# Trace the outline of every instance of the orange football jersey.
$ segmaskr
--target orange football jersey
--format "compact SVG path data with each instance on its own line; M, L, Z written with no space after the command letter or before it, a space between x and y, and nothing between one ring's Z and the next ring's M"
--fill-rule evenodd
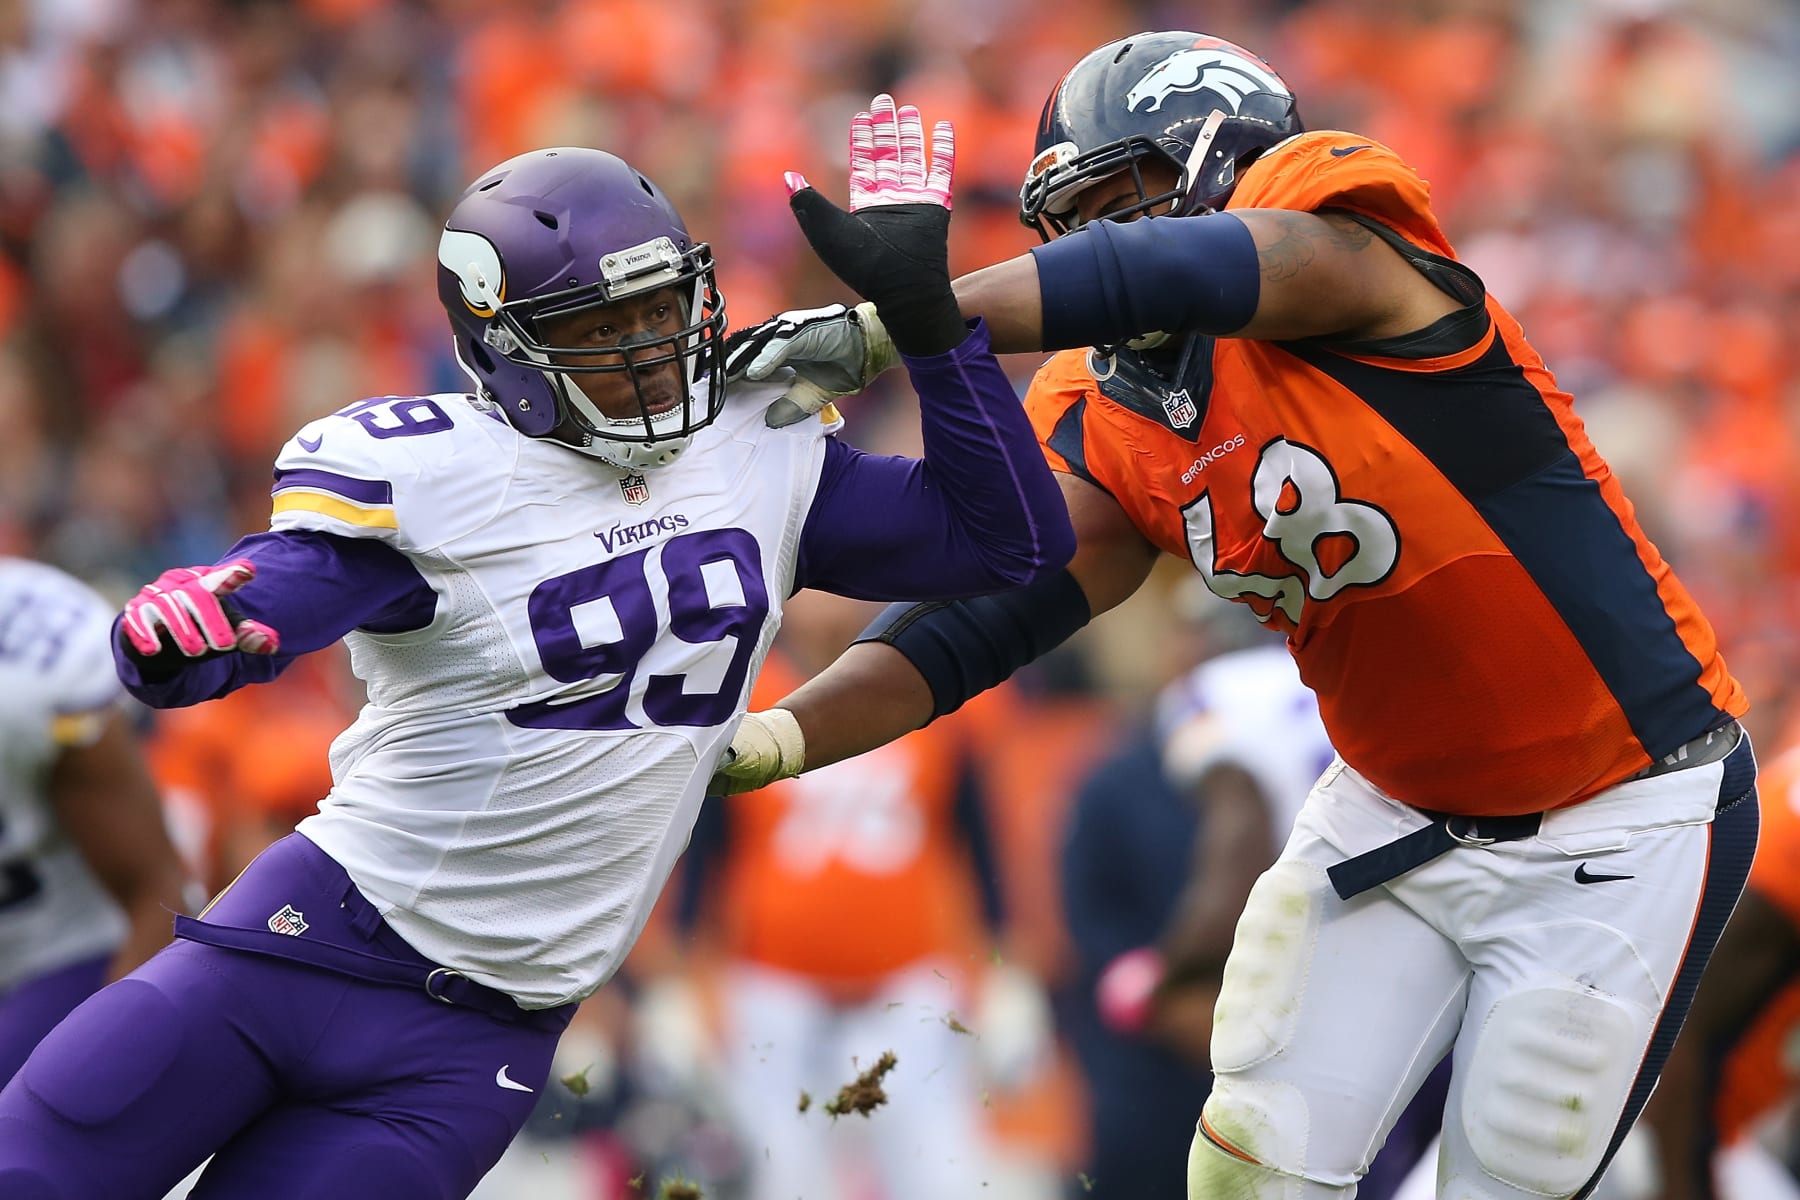
M1283 630L1343 759L1389 794L1424 807L1471 814L1525 813L1573 803L1616 783L1747 707L1742 690L1721 661L1712 629L1635 521L1632 507L1520 327L1459 262L1429 209L1427 183L1385 146L1341 132L1311 132L1277 146L1246 170L1229 207L1343 211L1386 240L1463 307L1406 338L1272 342L1197 336L1187 364L1158 375L1129 360L1076 349L1055 354L1034 378L1026 403L1052 466L1104 488L1156 546L1192 561L1214 593L1248 604L1264 622Z
M967 741L986 713L1006 705L1010 692L1000 688L947 718L869 753L727 800L728 844L722 909L727 947L738 957L811 977L832 992L854 997L905 966L936 957L962 960L980 948L983 927L972 861L956 826L955 809ZM753 690L752 707L766 707L803 682L778 656L771 655Z
M1715 1109L1719 1144L1726 1146L1746 1132L1753 1122L1790 1096L1799 1082L1790 1048L1800 1027L1800 980L1779 990L1760 1008L1724 1062ZM1800 930L1800 746L1795 746L1762 770L1758 782L1762 827L1748 886L1771 903Z

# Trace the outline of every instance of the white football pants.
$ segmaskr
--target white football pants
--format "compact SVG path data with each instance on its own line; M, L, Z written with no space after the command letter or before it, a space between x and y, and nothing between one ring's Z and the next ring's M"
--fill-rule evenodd
M1756 843L1754 796L1719 814L1722 790L1743 796L1755 779L1747 738L1725 760L1619 785L1581 804L1548 813L1535 837L1480 847L1461 846L1373 891L1341 901L1327 880L1327 867L1423 827L1424 815L1387 797L1339 761L1315 785L1282 855L1253 888L1238 926L1215 1015L1212 1054L1216 1079L1189 1158L1189 1200L1346 1200L1422 1079L1447 1051L1454 1054L1438 1182L1440 1200L1542 1200L1583 1195L1646 1100L1714 943L1741 889Z

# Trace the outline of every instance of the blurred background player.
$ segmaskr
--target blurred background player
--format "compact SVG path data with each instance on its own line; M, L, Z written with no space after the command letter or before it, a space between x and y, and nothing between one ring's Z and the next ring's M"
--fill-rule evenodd
M311 814L332 786L328 755L331 742L354 719L360 699L351 694L358 686L345 653L335 647L298 660L268 687L241 689L208 704L159 712L147 750L169 820L178 833L178 845L204 883L208 896L222 889L260 853Z
M957 715L869 755L758 792L708 804L683 859L683 926L715 929L727 961L718 989L724 1058L722 1068L746 1146L753 1198L875 1196L891 1200L962 1195L998 1185L982 1096L1017 1085L1042 1064L1051 1030L1047 1003L1032 975L1010 961L1003 895L982 775L982 742L1006 733L1017 698L1000 689ZM771 702L832 660L875 615L870 605L810 592L794 598L755 695ZM887 1083L889 1102L868 1122L834 1122L819 1107L887 1050L900 1061ZM811 1112L795 1111L802 1092L815 1098Z
M92 991L130 971L170 941L174 917L196 899L163 822L157 795L120 702L122 691L111 669L111 607L89 588L57 569L17 558L0 557L0 1085L9 1080L37 1042Z

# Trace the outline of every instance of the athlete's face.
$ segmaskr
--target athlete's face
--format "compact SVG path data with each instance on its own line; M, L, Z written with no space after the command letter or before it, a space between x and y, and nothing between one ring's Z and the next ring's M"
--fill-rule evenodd
M685 326L683 306L675 288L664 288L600 307L544 319L540 333L548 345L594 351L553 355L555 362L573 366L618 366L632 359L640 363L670 356L673 351L668 343L634 351L629 343L673 335ZM641 419L640 398L652 416L680 405L684 395L679 361L672 359L654 366L640 366L634 387L631 371L577 372L569 375L598 410L611 420Z
M1159 159L1143 159L1138 163L1143 189L1140 195L1137 181L1129 170L1097 182L1076 196L1076 214L1080 226L1097 219L1106 219L1112 214L1137 204L1145 197L1154 196L1174 190L1178 177L1175 167ZM1128 221L1165 211L1167 205L1155 209L1126 215L1119 219Z

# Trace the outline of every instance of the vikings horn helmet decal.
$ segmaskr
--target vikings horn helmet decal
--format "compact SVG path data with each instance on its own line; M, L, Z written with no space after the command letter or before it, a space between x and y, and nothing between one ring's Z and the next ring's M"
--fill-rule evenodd
M504 272L497 249L481 234L446 228L440 240L438 260L441 267L454 274L459 282L463 302L472 314L485 319L493 317L505 299Z
M1110 215L1123 218L1156 208L1180 216L1223 208L1243 168L1268 148L1304 130L1292 92L1268 64L1229 42L1190 31L1146 32L1108 44L1088 54L1060 81L1046 102L1033 155L1020 195L1020 219L1047 240L1076 227L1075 197L1089 185L1128 171L1137 183L1139 202ZM1162 160L1174 169L1178 181L1173 189L1152 196L1142 182L1141 163Z

